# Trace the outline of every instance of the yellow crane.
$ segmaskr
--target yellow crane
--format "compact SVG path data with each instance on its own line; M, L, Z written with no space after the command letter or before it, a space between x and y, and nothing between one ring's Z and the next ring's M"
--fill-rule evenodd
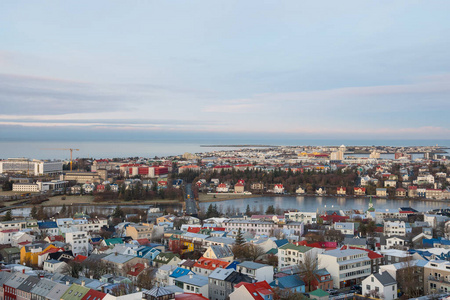
M72 171L72 157L73 151L78 151L81 149L67 148L45 148L41 150L69 150L70 152L70 171Z

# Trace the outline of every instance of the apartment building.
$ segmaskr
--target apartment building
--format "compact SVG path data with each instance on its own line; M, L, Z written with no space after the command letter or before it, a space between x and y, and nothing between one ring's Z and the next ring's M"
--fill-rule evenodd
M280 247L278 253L278 268L282 268L295 265L298 265L305 262L305 258L309 255L311 259L316 260L319 253L324 253L325 249L316 248L304 246L297 246L293 244L289 243Z
M269 235L273 230L278 228L278 225L273 223L274 222L255 221L249 220L231 220L229 221L225 221L223 224L224 228L225 226L226 231L236 230L240 229L245 232L249 232L255 234L264 234Z
M363 250L353 249L349 249L341 250L337 249L318 254L318 269L325 268L330 273L333 280L333 286L336 288L341 288L361 283L364 278L371 274L371 260L369 257L367 252Z
M293 211L289 211L285 213L285 217L286 221L302 222L305 224L311 224L316 223L317 219L317 213L315 212L305 212Z
M90 245L89 242L90 236L84 231L76 231L74 232L67 232L65 235L65 239L66 243L71 245L73 254L75 256L79 254L84 255L88 255L89 253L89 249Z
M388 221L384 222L384 234L389 237L393 235L398 236L403 236L403 237L410 233L411 233L411 228L408 223L406 223L403 221Z
M438 293L444 293L450 292L450 262L445 260L431 260L425 265L424 270L424 277L425 281L424 286L424 290L425 294L430 294L435 292Z

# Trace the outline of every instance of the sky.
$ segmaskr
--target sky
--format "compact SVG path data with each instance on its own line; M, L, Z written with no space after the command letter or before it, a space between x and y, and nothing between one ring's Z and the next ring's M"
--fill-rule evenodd
M219 137L276 137L384 139L449 139L450 135L450 17L450 1L383 1L297 1L209 1L79 1L27 1L0 1L0 140L57 139L119 140L157 138L180 139Z

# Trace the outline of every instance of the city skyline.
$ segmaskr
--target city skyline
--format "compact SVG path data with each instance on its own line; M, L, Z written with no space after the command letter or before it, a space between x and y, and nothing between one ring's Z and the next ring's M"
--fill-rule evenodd
M447 1L419 2L412 3L407 1L366 3L355 1L308 3L285 1L281 3L246 1L176 3L136 2L131 3L72 1L61 3L16 1L1 4L0 23L4 30L0 45L0 139L26 140L38 133L48 139L68 138L81 139L85 136L94 139L152 138L166 136L172 139L199 137L273 137L334 138L363 137L369 139L446 139L450 132L450 122L447 117L450 73L450 62L446 54L449 48L448 34L450 27L446 12L450 5Z

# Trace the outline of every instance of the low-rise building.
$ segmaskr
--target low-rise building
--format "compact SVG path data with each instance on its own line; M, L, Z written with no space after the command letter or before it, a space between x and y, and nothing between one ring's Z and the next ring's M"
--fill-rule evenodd
M397 299L397 283L395 279L387 272L381 272L372 274L366 278L362 282L362 294L370 296L374 298L380 298L388 300L392 300Z
M241 263L236 266L236 271L245 274L254 279L257 281L272 281L273 279L274 274L274 270L273 266L257 263L250 261L246 261Z

